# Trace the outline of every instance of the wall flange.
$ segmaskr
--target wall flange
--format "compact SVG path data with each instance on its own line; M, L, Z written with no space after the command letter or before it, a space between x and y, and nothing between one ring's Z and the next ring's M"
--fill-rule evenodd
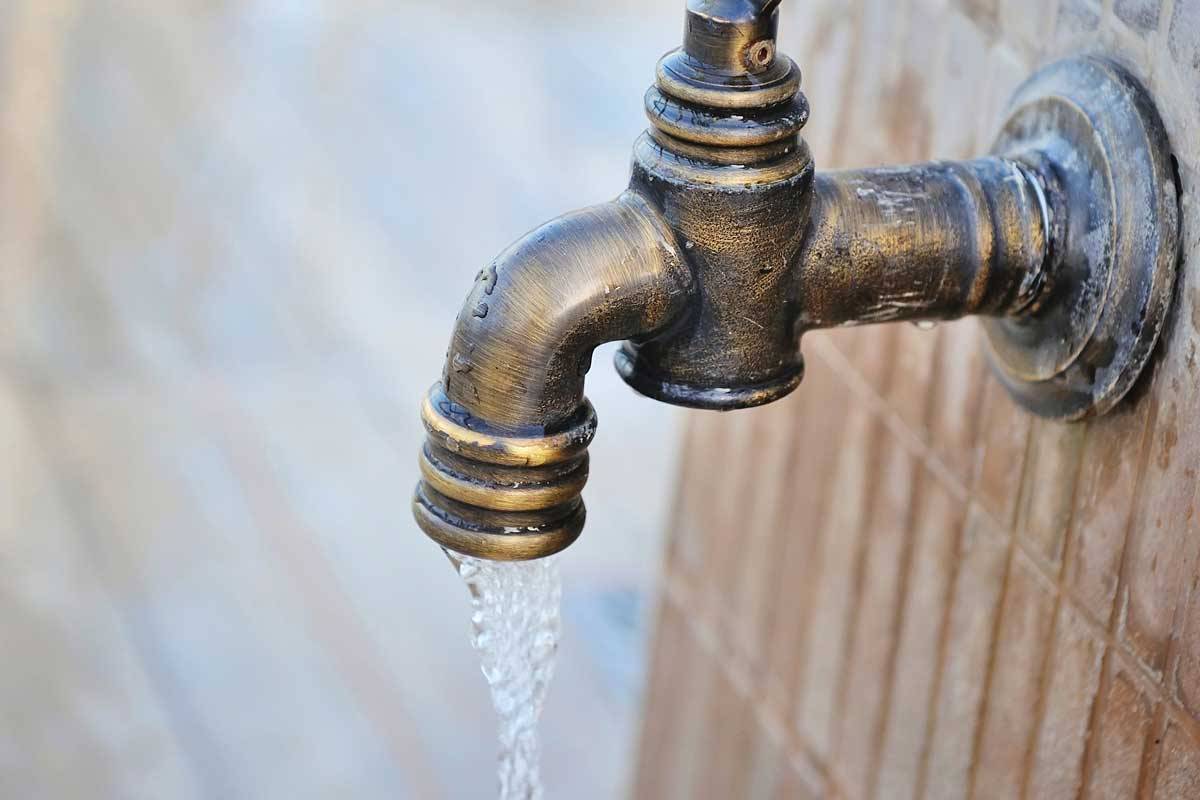
M984 318L993 369L1019 403L1040 416L1074 421L1107 412L1128 392L1148 362L1166 320L1174 286L1179 250L1178 185L1165 129L1146 90L1119 66L1103 58L1085 57L1056 62L1035 74L1019 88L992 153L1028 164L1042 180L1053 247L1046 273L1050 283L1036 313L1024 316Z

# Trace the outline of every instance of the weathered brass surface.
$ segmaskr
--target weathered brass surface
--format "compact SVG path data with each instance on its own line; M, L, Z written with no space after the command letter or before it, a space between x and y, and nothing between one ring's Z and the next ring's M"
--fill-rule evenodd
M478 274L475 285L460 314L451 341L442 381L445 396L460 408L464 426L521 435L554 432L579 411L592 350L599 344L618 339L653 336L688 309L694 280L674 233L658 210L641 194L630 190L613 202L565 215L526 235Z
M1050 66L1023 87L992 155L978 160L817 174L800 132L810 115L795 63L775 50L778 0L688 0L683 47L662 57L644 104L651 127L635 144L630 188L613 202L562 217L525 236L480 273L455 326L441 383L433 387L421 411L429 438L420 455L422 478L413 503L417 520L428 535L452 551L498 559L531 559L563 550L581 533L585 512L580 495L587 477L587 450L597 419L582 392L593 349L603 341L626 340L616 359L620 374L642 394L681 405L714 409L746 408L775 400L795 389L804 375L799 341L806 331L834 326L986 316L995 368L1018 401L1039 415L1071 419L1104 412L1124 396L1148 360L1169 306L1179 240L1176 184L1165 134L1149 99L1135 81L1107 62L1085 58Z
M1149 360L1167 317L1173 293L1180 248L1180 188L1165 130L1151 99L1136 81L1112 61L1089 58L1060 62L1038 72L1020 88L992 152L1031 163L1046 179L1049 206L1055 214L1053 286L1041 313L1023 319L1000 318L985 320L994 371L1019 402L1039 415L1070 420L1101 414L1111 409L1129 391Z
M440 383L434 386L422 405L422 419L429 436L420 454L421 481L414 498L414 513L421 528L442 546L461 553L501 560L515 560L549 555L566 547L580 534L586 514L580 495L587 478L588 460L586 449L596 429L596 416L590 404L580 396L575 413L553 431L514 433L494 429L446 396Z
M905 167L829 173L818 175L808 232L795 273L796 326L802 331L840 326L908 320L946 320L973 314L1024 316L1035 312L1048 278L1047 245L1041 189L1027 167L996 157L964 162L936 162Z
M653 335L683 314L694 292L694 280L673 233L656 209L636 192L626 192L612 202L561 217L526 235L480 273L455 326L441 382L432 388L421 409L429 438L419 457L423 479L414 498L414 512L423 530L442 545L459 552L499 559L535 558L561 550L579 535L585 514L580 494L587 477L586 447L595 432L595 415L582 392L593 349L602 342Z

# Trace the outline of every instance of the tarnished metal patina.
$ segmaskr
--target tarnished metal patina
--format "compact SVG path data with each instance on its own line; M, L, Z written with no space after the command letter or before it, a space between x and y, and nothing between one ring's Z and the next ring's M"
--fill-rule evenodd
M688 0L684 46L662 57L644 101L651 128L635 143L630 188L613 202L564 216L525 236L479 273L454 329L442 381L431 390L421 412L429 437L419 457L422 476L413 505L425 533L452 551L496 559L530 559L558 552L577 538L584 523L583 489L596 417L582 390L593 349L604 341L625 340L616 360L619 373L640 393L675 404L708 409L746 408L773 401L795 389L804 375L799 342L806 331L838 326L983 316L994 369L1019 403L1043 416L1072 421L1105 412L1124 396L1148 361L1169 308L1179 251L1178 186L1164 129L1145 90L1115 64L1092 57L1061 62L1042 70L1021 88L990 156L975 160L817 174L800 132L810 115L797 65L774 49L779 0Z

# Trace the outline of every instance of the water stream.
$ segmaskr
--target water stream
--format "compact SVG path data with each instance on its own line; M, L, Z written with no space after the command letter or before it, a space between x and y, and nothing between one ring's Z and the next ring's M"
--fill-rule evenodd
M481 659L482 670L490 689L493 704L499 717L499 796L501 800L540 800L543 796L540 772L538 722L554 667L560 628L561 578L556 556L527 562L498 562L451 555L472 596L472 642Z

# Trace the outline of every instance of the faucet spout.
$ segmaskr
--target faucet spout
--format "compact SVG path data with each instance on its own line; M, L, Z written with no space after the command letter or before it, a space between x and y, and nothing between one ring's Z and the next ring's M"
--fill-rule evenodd
M805 372L800 343L808 331L849 325L980 317L993 370L1019 404L1042 417L1071 421L1105 413L1126 395L1149 361L1170 309L1180 247L1178 181L1164 127L1145 88L1115 63L1092 57L1057 62L1040 70L1020 88L989 155L974 160L819 173L801 132L810 116L797 65L775 49L779 0L688 0L683 45L660 58L643 106L651 127L635 142L630 189L615 201L558 218L523 238L480 273L455 327L441 383L432 388L421 413L428 432L414 508L420 527L437 542L460 553L506 560L535 558L562 550L578 536L584 521L583 489L595 416L582 391L594 347L605 341L627 339L617 354L617 370L634 389L652 398L697 409L734 410L774 402L797 388Z
M582 391L594 348L607 341L650 337L680 317L691 294L692 276L667 224L640 194L628 190L614 201L557 218L519 240L479 274L456 322L441 382L432 388L421 410L429 438L420 455L422 479L413 502L420 527L442 545L463 554L506 560L537 558L563 549L578 536L585 514L580 494L587 477L587 448L597 420Z

